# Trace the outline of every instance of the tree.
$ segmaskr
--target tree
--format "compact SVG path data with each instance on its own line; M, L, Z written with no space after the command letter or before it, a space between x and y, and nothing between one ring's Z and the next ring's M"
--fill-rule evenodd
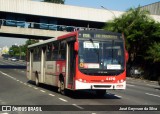
M25 44L27 46L32 44L40 42L37 40L32 40L30 39L26 41Z
M152 44L160 38L160 28L159 23L157 23L149 16L149 12L145 10L141 10L140 5L139 7L135 9L131 8L119 18L116 18L105 25L104 29L107 30L117 32L124 33L126 42L127 48L129 52L130 57L130 61L134 61L134 59L138 56L142 56L144 59L147 51Z
M9 54L12 58L14 56L19 56L20 50L19 52L19 47L15 45L12 45L12 48L11 46L9 50Z
M154 42L156 43L152 43L154 44L148 48L150 49L147 51L148 56L145 58L148 59L154 62L155 63L156 62L160 62L160 43Z
M32 40L30 39L26 41L25 44L26 45L23 45L22 49L24 53L27 53L27 49L28 45L35 44L33 43L38 43L40 41L36 40Z
M49 2L53 3L64 4L65 2L65 0L44 0L44 2Z
M144 70L145 75L145 78L152 79L156 80L158 75L160 75L159 71L160 69L159 64L160 66L160 23L156 22L149 16L149 12L141 9L139 6L138 8L134 9L132 8L130 9L120 17L119 18L115 18L113 21L107 22L104 28L105 30L109 30L110 31L124 33L127 49L129 53L129 61L128 63L130 68L135 65Z
M9 55L12 56L20 57L21 56L25 56L26 54L28 45L30 45L38 42L38 40L32 40L30 39L26 41L24 45L16 46L18 45L12 45L12 47L10 47L9 51Z

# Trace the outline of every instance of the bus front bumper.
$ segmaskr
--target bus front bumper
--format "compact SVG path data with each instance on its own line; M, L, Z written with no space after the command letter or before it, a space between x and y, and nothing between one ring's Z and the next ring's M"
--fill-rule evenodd
M126 81L125 81L121 83L89 83L83 82L76 80L75 83L75 90L90 89L96 89L94 90L101 89L106 89L104 90L111 89L109 90L114 89L126 89Z

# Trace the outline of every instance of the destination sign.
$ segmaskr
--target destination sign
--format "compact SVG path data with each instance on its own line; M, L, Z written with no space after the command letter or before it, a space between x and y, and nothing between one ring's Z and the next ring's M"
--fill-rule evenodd
M91 38L91 34L87 34L85 33L81 35L83 36L81 37L86 38Z
M94 34L94 38L102 38L113 39L117 39L119 37L115 35L100 34Z
M79 36L79 38L97 38L110 39L114 39L123 38L121 36L112 34L104 34L96 33L98 34L94 33L80 33Z

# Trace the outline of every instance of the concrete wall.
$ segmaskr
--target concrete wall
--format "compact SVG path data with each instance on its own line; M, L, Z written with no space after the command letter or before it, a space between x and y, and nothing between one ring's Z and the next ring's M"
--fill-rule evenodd
M51 17L62 18L72 19L79 20L102 22L106 22L113 19L115 16L117 17L124 13L125 12L118 11L99 9L90 8L73 6L67 5L50 3L33 1L27 0L0 0L0 11L5 12L9 12L25 14L34 15ZM157 21L160 22L160 16L154 15L151 16Z
M15 27L1 26L0 29L0 36L9 36L22 38L26 38L37 39L35 38L42 39L46 39L61 36L59 35L63 35L67 33L68 32L60 31L55 31L43 30L39 29L23 28Z
M121 15L124 12L116 11L112 11L113 13L110 13L112 12L102 9L97 9L91 8L81 7L66 5L50 3L42 2L22 0L0 0L0 11L7 12L19 13L26 14L35 15L51 17L65 18L69 19L84 20L94 21L101 22L105 22L109 20L113 19L114 15L112 14L114 13L116 16L116 17Z

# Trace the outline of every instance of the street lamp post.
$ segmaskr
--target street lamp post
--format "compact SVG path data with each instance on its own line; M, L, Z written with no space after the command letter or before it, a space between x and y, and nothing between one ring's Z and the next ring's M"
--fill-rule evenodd
M114 12L112 12L112 11L108 9L103 6L100 7L108 11L113 14L114 18L116 18L116 14L115 16Z

